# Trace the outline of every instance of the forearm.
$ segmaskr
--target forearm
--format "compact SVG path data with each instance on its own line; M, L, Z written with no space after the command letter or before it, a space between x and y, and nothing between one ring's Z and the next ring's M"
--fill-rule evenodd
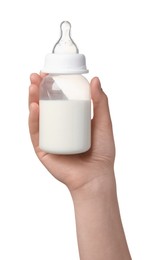
M107 176L95 180L89 183L83 187L79 190L72 193L75 211L78 241L80 257L80 260L129 260L131 259L127 245L121 221L117 199L115 183L113 173L109 177Z

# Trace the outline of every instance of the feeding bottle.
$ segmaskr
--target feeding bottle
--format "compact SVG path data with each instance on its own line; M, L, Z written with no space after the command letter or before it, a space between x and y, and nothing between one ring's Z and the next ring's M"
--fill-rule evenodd
M40 111L39 116L39 146L44 151L55 154L76 154L86 152L91 147L91 105L90 88L89 83L86 78L81 75L87 72L85 56L83 54L79 54L78 49L71 37L71 24L67 21L62 22L60 27L61 31L61 37L55 45L52 53L47 54L42 72L48 74L43 79L40 85L40 90L39 107Z

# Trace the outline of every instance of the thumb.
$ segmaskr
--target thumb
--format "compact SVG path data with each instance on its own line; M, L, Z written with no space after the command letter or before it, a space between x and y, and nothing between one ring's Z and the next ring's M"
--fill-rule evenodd
M91 88L91 96L93 101L94 111L93 124L94 122L95 127L102 128L103 126L103 130L105 126L110 127L111 127L111 121L109 109L108 103L108 99L106 95L103 90L102 91L101 84L99 78L95 77L96 78L93 78L90 84Z

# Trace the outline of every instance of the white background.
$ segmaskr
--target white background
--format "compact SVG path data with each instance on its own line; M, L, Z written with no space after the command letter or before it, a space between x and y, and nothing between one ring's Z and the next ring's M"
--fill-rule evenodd
M79 260L78 255L73 207L70 195L66 187L54 179L41 164L35 155L30 141L27 122L28 118L28 111L27 102L29 82L29 73L34 72L39 72L43 65L45 54L51 51L59 36L59 23L64 20L69 20L72 25L72 37L83 54L87 56L87 63L90 73L88 77L99 76L102 82L103 87L109 98L117 151L115 170L117 182L119 200L122 218L130 250L134 260L154 260L153 242L154 228L154 137L154 97L153 93L154 83L154 9L152 0L137 0L75 1L71 0L41 1L1 0L0 5L0 73L1 77L0 86L0 260L7 260L13 259L20 260L44 260L55 259Z

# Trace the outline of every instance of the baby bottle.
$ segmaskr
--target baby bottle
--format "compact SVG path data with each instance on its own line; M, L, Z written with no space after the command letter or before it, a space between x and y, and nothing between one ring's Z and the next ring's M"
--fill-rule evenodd
M63 21L60 26L61 34L60 38L53 48L53 52L46 55L44 67L41 71L47 75L43 79L40 85L39 112L39 148L46 152L56 154L76 154L86 152L91 147L91 100L89 83L86 78L81 75L87 72L85 56L78 53L78 49L71 37L71 24L67 21Z

